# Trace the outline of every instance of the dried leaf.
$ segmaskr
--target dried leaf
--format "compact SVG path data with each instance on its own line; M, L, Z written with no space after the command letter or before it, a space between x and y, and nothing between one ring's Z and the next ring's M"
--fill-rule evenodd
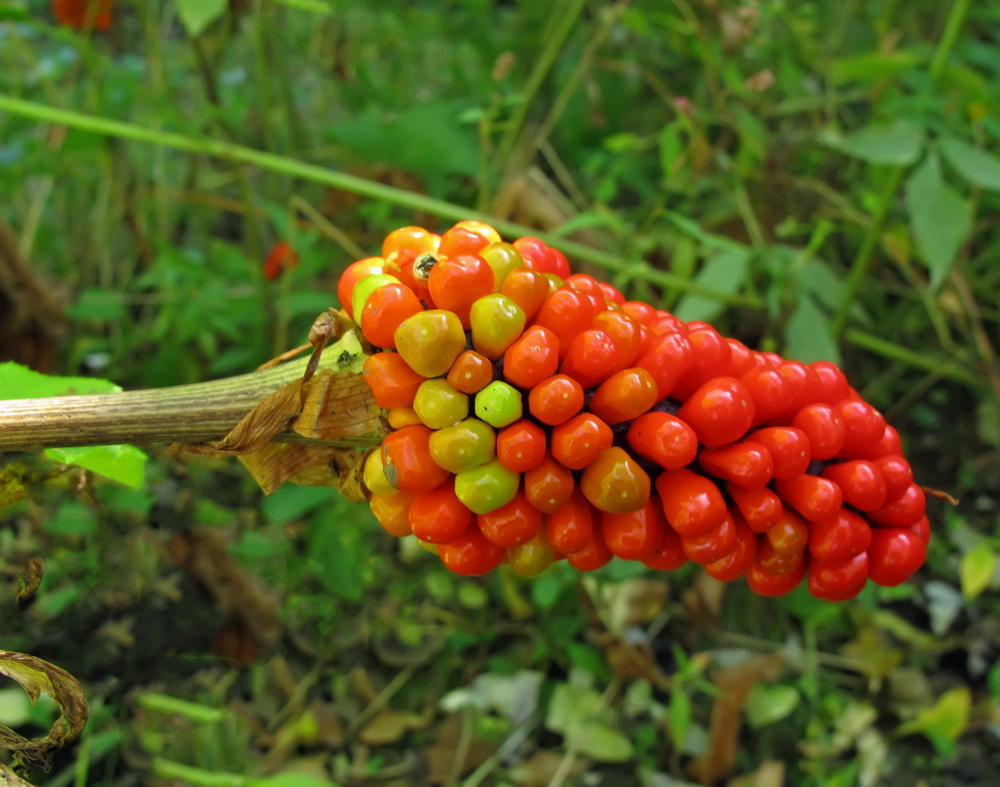
M20 465L10 465L0 469L0 508L17 503L25 497L24 468Z
M531 757L509 769L506 775L519 787L545 787L551 783L556 774L563 766L567 755L547 750L537 750ZM567 779L571 779L585 771L588 763L581 759L575 759L565 774Z
M0 787L33 787L28 783L20 778L4 764L0 762Z
M713 706L710 723L708 750L690 765L689 772L703 784L712 784L732 770L735 760L743 710L756 683L763 678L773 680L777 678L784 661L780 654L754 656L740 664L717 672L713 679L718 692Z
M777 761L765 761L754 772L740 776L729 781L726 787L782 787L785 782L785 763Z
M369 745L385 745L397 742L410 730L424 726L427 722L424 718L417 714L385 708L381 711L366 725L360 731L358 736L361 741Z
M20 572L20 580L18 589L15 595L15 599L19 605L23 605L32 600L39 587L44 575L44 560L40 557L33 557L28 560Z
M565 738L567 747L575 750L587 758L601 762L615 763L626 762L633 757L633 746L629 738L606 723L592 718L573 720L567 729Z
M0 673L16 681L25 691L34 703L43 691L52 698L62 712L47 735L41 738L28 739L0 724L0 748L4 748L15 752L15 762L20 761L26 764L45 766L48 762L50 754L78 737L86 723L89 711L88 705L79 682L66 671L34 656L8 651L0 651Z

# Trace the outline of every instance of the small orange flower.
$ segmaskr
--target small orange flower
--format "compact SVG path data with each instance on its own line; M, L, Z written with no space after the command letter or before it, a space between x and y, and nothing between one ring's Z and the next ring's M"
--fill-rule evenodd
M53 13L60 25L76 29L83 29L91 25L94 30L104 30L112 25L114 0L52 0L51 4Z
M284 242L280 241L275 243L264 262L263 271L265 278L271 281L277 280L285 270L291 270L298 266L299 255L291 246Z

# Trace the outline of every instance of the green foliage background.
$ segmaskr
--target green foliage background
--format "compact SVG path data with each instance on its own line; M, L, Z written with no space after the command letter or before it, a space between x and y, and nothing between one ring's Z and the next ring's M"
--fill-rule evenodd
M342 2L338 0L117 0L112 28L98 33L57 27L47 2L0 2L0 218L20 257L65 305L53 372L98 374L129 388L172 385L245 371L302 340L315 314L333 303L337 274L354 259L376 253L387 231L414 222L437 230L480 211L510 236L522 225L564 243L573 264L688 319L707 319L754 347L842 363L854 384L900 430L921 482L961 498L957 508L934 501L929 563L911 584L832 606L797 592L779 601L754 598L740 584L720 590L687 569L665 578L614 565L585 580L561 570L526 583L501 574L475 581L451 577L430 556L383 536L368 514L326 490L287 487L265 500L235 462L178 460L154 450L142 488L65 475L0 513L0 566L43 554L47 573L35 604L23 611L0 599L0 646L46 657L84 679L95 711L83 741L35 784L353 784L678 784L697 780L696 758L722 756L709 731L735 664L753 665L731 774L755 774L760 785L992 784L1000 733L998 518L1000 509L1000 307L1000 7L960 0L620 2ZM245 580L242 605L175 560L177 539L208 532L222 538ZM281 632L239 670L220 658L227 630L238 643L253 603L274 612ZM0 689L0 724L46 727L54 712ZM263 278L263 259L279 239L297 249L302 263L274 283Z

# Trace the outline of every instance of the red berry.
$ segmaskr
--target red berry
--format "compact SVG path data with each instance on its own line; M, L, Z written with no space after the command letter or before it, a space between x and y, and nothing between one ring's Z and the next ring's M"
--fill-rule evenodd
M539 465L546 455L546 436L544 430L536 424L525 418L501 429L497 434L496 445L496 455L504 467L516 473L524 473Z
M450 478L437 488L417 495L411 505L409 514L412 531L421 541L437 544L449 543L463 534L472 521L472 513L455 495L453 483Z
M715 528L699 536L686 537L682 536L681 541L684 552L691 561L703 565L707 565L723 558L731 553L738 545L738 533L735 521L727 511L723 518Z
M678 417L664 412L650 412L636 418L627 432L626 439L632 449L641 456L652 461L667 470L683 467L693 462L698 452L697 437L693 429Z
M590 327L604 332L613 338L618 357L615 371L632 366L637 358L643 342L640 324L623 311L615 309L607 309L596 314Z
M724 499L716 484L710 480L685 468L662 472L655 482L667 521L678 534L685 538L695 538L717 528L728 515Z
M709 446L718 446L733 442L744 436L751 426L754 415L754 404L745 386L733 377L717 377L704 384L694 392L680 408L677 415L694 429L700 442Z
M702 329L692 330L687 337L692 349L693 363L674 388L672 395L682 401L688 398L700 387L715 378L729 376L731 349L722 336L713 328L707 327Z
M911 530L892 528L876 528L872 533L872 539L868 551L869 564L868 571L870 579L880 585L887 587L896 586L908 580L912 575L926 560L926 544L920 536Z
M570 419L582 409L584 402L584 392L582 387L576 380L561 374L549 378L537 384L530 390L528 398L529 410L534 417L546 424L556 426Z
M645 369L654 377L660 397L670 396L678 382L694 363L694 351L687 338L679 333L666 333L653 339L640 355L635 365Z
M587 329L573 338L560 368L560 372L576 379L586 389L606 379L616 368L619 358L619 352L613 337L603 331L595 329Z
M777 522L764 533L764 537L772 546L776 555L784 558L791 557L803 553L811 533L804 520L793 511L785 507Z
M524 491L528 500L535 508L544 513L553 513L565 504L572 496L575 484L571 471L560 464L547 454L539 464L524 474Z
M843 498L839 486L828 479L808 474L804 474L792 479L775 481L775 490L782 499L806 519L812 522L831 516L838 511L843 503Z
M429 447L430 429L422 425L412 425L391 433L384 438L381 448L384 471L388 482L399 491L415 494L432 490L446 481L450 474L436 464L432 458Z
M774 464L770 454L765 447L751 439L720 447L702 449L699 454L699 463L706 471L735 485L745 488L762 487L771 481L773 476Z
M603 451L598 458L587 465L580 479L580 489L591 504L600 511L615 513L634 511L642 507L649 499L651 482L649 477L637 462L624 450L616 446Z
M864 586L868 575L869 561L867 553L861 552L840 562L824 562L811 560L809 570L809 590L814 596L833 601L847 600L857 595Z
M836 404L848 396L849 386L845 376L841 369L831 362L825 361L819 361L809 364L819 377L822 394L819 401L829 404Z
M447 381L454 389L471 396L481 390L494 380L494 372L492 362L483 355L472 350L465 350L457 357L447 375Z
M561 464L573 470L581 470L595 461L600 454L611 446L613 439L613 433L607 424L592 413L580 413L553 429L550 449L552 457Z
M428 279L430 294L437 308L443 310L453 312L459 319L464 329L470 329L470 311L473 303L480 298L493 292L494 274L487 262L477 255L461 255L440 260L431 270Z
M811 523L808 546L810 553L816 560L834 563L848 559L867 550L871 541L871 528L864 519L848 510L842 508L830 517Z
M866 402L859 400L845 400L833 405L840 415L845 427L845 442L839 455L853 459L859 452L863 453L883 437L886 425L883 415L875 408Z
M355 285L362 279L372 275L377 275L383 273L384 260L380 257L371 257L356 261L348 266L340 276L337 286L337 296L342 308L350 317L354 318L352 306L352 297Z
M409 511L414 499L413 495L401 492L397 492L389 494L372 493L369 503L371 510L376 519L386 532L395 537L401 538L412 533L409 516Z
M880 471L886 485L887 499L894 499L898 497L912 484L914 479L911 467L903 457L897 454L883 457L872 460L872 464Z
M570 273L568 264L564 266L565 260L564 256L561 261L552 248L539 239L531 236L525 236L513 241L514 247L520 252L527 266L542 273L552 273L564 278Z
M926 503L926 497L922 487L912 483L903 493L894 498L890 498L885 505L870 512L868 518L881 525L897 526L901 527L915 525L925 513Z
M396 330L403 321L423 310L423 306L413 291L402 283L390 283L378 288L366 302L360 317L360 325L365 338L375 347L395 349L394 335Z
M470 527L459 537L447 544L440 545L438 551L442 563L452 572L467 576L478 576L493 570L501 563L506 553L504 549L492 543L482 535L478 528Z
M614 556L603 540L599 529L595 528L590 542L583 548L567 555L567 562L577 570L587 572L596 570L607 564Z
M518 492L513 500L489 513L476 516L478 528L488 540L500 547L513 548L530 541L542 529L542 513L530 504L523 492Z
M841 489L845 503L864 511L873 511L884 505L887 499L887 488L885 480L880 470L873 462L865 460L854 460L827 466L822 473L823 477L834 481Z
M583 549L593 540L595 527L593 509L580 492L576 491L567 502L558 509L546 515L543 521L547 540L557 552L567 555Z
M758 533L763 533L778 522L783 512L783 506L779 497L771 490L767 488L744 489L729 482L726 486L726 491L733 499L750 528Z
M809 405L820 401L824 393L823 385L817 373L812 367L798 361L785 361L778 365L778 370L790 383L792 390L792 405L787 414L791 415Z
M731 509L730 514L736 523L737 543L730 552L714 562L705 565L705 569L708 574L719 581L729 582L745 575L756 558L757 548L757 536L747 525L738 511Z
M560 288L550 294L535 317L535 323L549 329L558 337L560 358L565 358L573 340L577 335L589 328L595 313L594 305L587 296L569 289Z
M441 235L438 252L442 259L468 255L478 255L487 245L500 241L500 237L494 229L491 234L479 232L471 227L456 225Z
M929 518L925 515L914 525L909 528L923 540L925 544L929 544L931 537Z
M618 371L605 380L597 389L589 404L590 410L609 424L615 424L631 420L645 413L656 403L659 398L656 385L651 374L643 368L636 367Z
M753 433L752 439L767 448L772 457L774 465L774 478L780 480L798 477L807 470L811 461L809 440L803 432L792 427L782 427L764 427Z
M730 351L730 362L728 375L739 378L747 372L756 367L756 359L752 351L741 342L732 338L727 338L725 342L729 345Z
M806 574L808 562L804 561L794 570L776 574L767 571L760 565L759 558L751 566L746 576L747 584L754 593L768 597L774 597L784 595L792 591L799 585Z
M800 430L808 437L810 446L812 459L825 460L836 456L843 447L846 437L846 431L843 421L832 405L821 403L813 403L799 410L792 419L791 425Z
M615 556L627 560L650 560L656 557L664 542L665 532L668 528L659 498L655 495L649 497L644 505L637 510L619 513L603 513L601 517L601 530L604 541Z
M644 565L653 569L665 571L672 571L682 566L689 561L683 549L680 536L670 526L665 526L663 541L652 557L642 561ZM655 495L651 500L658 501Z
M500 293L511 299L523 310L528 321L533 319L550 294L550 283L542 272L526 268L516 268L508 273L500 287Z
M412 407L417 391L425 378L412 369L397 353L382 352L373 354L366 359L362 374L364 380L372 392L377 406L384 409L407 408Z
M623 311L642 325L649 325L656 317L656 311L655 307L640 301L627 301L622 304Z
M512 384L523 389L529 389L555 374L558 368L559 339L550 330L541 326L534 325L527 328L523 334L505 351L503 361L504 378Z
M770 540L763 535L759 535L757 539L757 555L755 562L761 569L770 574L784 574L794 572L799 570L806 558L806 552L802 550L786 555L779 554Z
M788 380L773 366L767 364L752 368L741 376L741 380L747 388L755 404L754 425L759 425L767 422L792 408L793 390Z

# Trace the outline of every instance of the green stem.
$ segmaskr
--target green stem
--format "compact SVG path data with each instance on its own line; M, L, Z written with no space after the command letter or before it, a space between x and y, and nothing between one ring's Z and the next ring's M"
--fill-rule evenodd
M515 223L493 217L456 204L415 193L316 165L221 140L198 137L158 130L115 120L52 107L0 94L0 110L41 121L60 124L79 130L106 136L167 147L195 154L214 156L238 164L248 164L403 207L456 221L470 219L485 221L507 236L534 235L565 252L570 258L591 263L613 272L624 272L642 261L630 260ZM724 293L700 286L686 278L653 268L646 268L636 278L664 287L700 295L721 302L757 308L762 306L760 299L744 295Z
M183 783L200 787L242 787L248 783L246 777L235 774L209 771L156 757L152 761L152 771L155 776L163 778L179 780Z
M947 58L953 48L958 35L965 20L969 6L969 0L955 0L951 8L946 22L945 29L937 46L929 70L933 85L937 83L943 72Z
M983 389L989 387L986 379L973 373L966 368L955 364L948 364L937 357L924 355L901 345L859 330L851 329L846 332L845 337L851 344L886 358L920 369L937 374L938 376L960 382L974 389Z

